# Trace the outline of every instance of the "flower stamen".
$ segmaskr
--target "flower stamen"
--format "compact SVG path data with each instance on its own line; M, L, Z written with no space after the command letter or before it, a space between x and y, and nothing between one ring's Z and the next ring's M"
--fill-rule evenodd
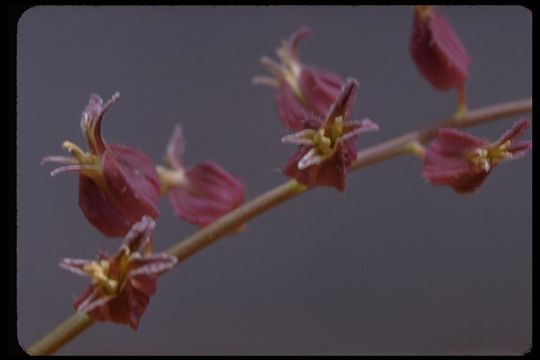
M110 266L109 262L105 260L101 260L98 262L92 261L84 266L83 269L88 275L91 278L92 284L96 285L103 289L105 293L110 294L115 293L118 288L118 282L115 280L108 277Z
M512 159L512 153L508 150L511 144L511 140L507 140L507 141L500 145L489 145L482 148L478 148L474 150L469 154L469 158L472 163L480 167L486 172L490 170L493 165L496 165L503 161L503 160Z

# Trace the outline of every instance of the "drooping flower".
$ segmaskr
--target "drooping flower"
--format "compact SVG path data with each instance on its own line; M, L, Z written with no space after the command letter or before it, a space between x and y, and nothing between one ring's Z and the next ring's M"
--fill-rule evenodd
M140 222L134 224L125 237L123 244L113 256L100 255L96 260L75 259L65 258L60 263L60 267L80 275L90 277L92 284L75 300L74 305L77 312L86 314L97 321L108 321L127 324L136 331L140 321L149 303L150 297L156 293L158 275L169 270L177 264L177 259L164 253L150 254L144 251L151 240L151 234L156 224L149 216L144 216Z
M437 90L445 91L451 88L456 88L458 96L458 107L457 116L462 115L466 110L465 82L468 77L468 68L471 60L462 42L449 23L437 9L431 6L421 5L423 6L415 6L412 34L410 44L410 53L418 69Z
M181 127L177 125L174 129L167 148L165 159L169 167L158 166L157 169L161 184L162 193L168 195L175 213L178 217L198 226L206 226L228 212L241 205L244 201L244 185L239 179L229 173L214 161L206 161L198 163L195 167L189 169L185 168L181 159L185 146L185 141Z
M281 61L281 65L267 57L262 57L261 62L275 77L257 76L253 82L275 86L278 90L276 100L279 114L285 127L293 131L301 131L304 127L303 123L311 114L323 118L339 93L343 84L342 78L335 74L319 70L311 66L303 64L298 57L297 49L301 40L311 34L311 29L303 27L292 34L288 41L283 41L282 46L277 49L277 54Z
M517 159L523 156L532 146L532 141L515 141L515 139L522 135L529 125L529 120L524 118L517 122L495 142L490 142L464 132L455 129L447 128L440 129L437 137L427 149L423 164L423 176L434 185L450 185L457 193L472 193L480 186L495 167L504 161Z
M157 206L159 199L159 184L153 163L144 153L123 145L113 144L107 144L101 135L101 122L106 112L119 97L117 92L111 99L104 104L102 99L97 95L92 95L82 115L81 124L82 131L88 142L89 151L86 152L72 142L66 141L62 145L72 156L50 156L43 158L42 162L53 162L65 164L51 172L52 176L65 171L77 171L79 175L79 205L89 222L108 237L120 237L125 235L134 223L140 220L143 215L148 215L155 219L160 215Z
M331 186L342 192L345 188L345 178L352 162L356 159L357 153L356 143L359 134L363 132L378 130L378 125L368 119L358 120L348 120L358 87L357 80L348 78L335 101L324 118L312 116L305 124L305 128L299 132L283 137L282 142L300 145L298 151L290 157L283 169L284 174L295 179L307 187L322 186Z

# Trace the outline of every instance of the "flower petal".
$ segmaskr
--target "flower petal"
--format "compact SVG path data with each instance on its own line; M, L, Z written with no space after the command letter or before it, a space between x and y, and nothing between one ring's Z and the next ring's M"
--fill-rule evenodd
M426 150L426 155L424 159L422 171L423 171L423 176L432 183L438 185L447 185L458 181L461 178L478 173L476 169L471 163L467 157L463 156L449 156L431 147Z
M160 215L157 206L159 199L159 185L153 164L147 156L140 152L124 146L112 144L109 150L103 153L101 175L103 180L100 186L90 178L82 174L80 175L79 196L79 205L90 222L104 234L109 237L115 237L124 236L133 224L140 220L142 216L147 215L156 218Z
M114 322L127 324L135 330L137 331L140 319L148 307L150 300L148 295L134 287L131 281L127 281L123 291L116 297L111 300L106 304L108 309L108 320Z
M101 155L106 150L106 146L101 134L101 124L103 117L106 112L118 99L120 95L117 91L104 105L101 96L96 94L92 94L88 103L81 117L81 127L87 139L90 150L93 154Z
M86 176L80 174L79 179L79 205L87 219L91 224L107 237L120 237L124 235L129 231L131 223L129 219L125 217L124 213L115 206L113 204L105 194L91 179Z
M169 270L175 266L178 260L174 257L163 253L159 253L155 254L132 258L130 262L130 266L131 270L129 271L128 276L147 275L154 274L158 275Z
M462 87L462 85L468 77L468 67L470 62L470 58L459 38L445 18L433 7L424 9L424 13L417 8L414 13L413 30L410 45L410 53L418 69L429 81L434 87L440 90L446 90L452 87Z
M293 131L299 131L304 128L303 124L305 119L308 117L308 112L295 96L289 85L285 81L281 81L280 80L276 97L276 102L280 118L284 126Z
M72 272L78 275L84 276L88 276L84 269L85 266L91 263L91 261L90 260L82 259L64 258L59 264L60 267L64 269Z
M469 174L455 179L449 182L449 184L456 192L465 194L474 192L485 180L490 173L491 170L487 171L483 171Z
M167 147L165 158L169 165L174 169L178 169L182 168L182 156L185 149L186 143L182 127L178 125L175 125L173 132L169 141Z
M468 76L468 67L471 61L470 57L460 38L459 37L443 15L435 8L431 6L431 15L430 19L431 23L430 27L433 33L434 46L439 50L439 55L444 57L440 60L444 60L448 59L450 66L455 66L461 77L465 80Z
M451 128L443 128L438 131L437 137L430 147L434 151L446 156L460 156L484 145L488 144L488 142L470 134Z
M157 290L157 274L144 275L140 274L141 275L130 276L129 280L133 288L149 296L151 296L155 294Z
M496 144L502 144L510 140L511 141L521 136L527 129L530 125L530 120L526 118L523 118L518 121L514 123L512 127L508 130L497 140Z
M178 187L172 188L169 192L169 197L173 208L177 216L199 226L205 226L240 205L244 202L244 186L241 181L227 172L215 162L202 162L185 173L188 180L188 188Z
M366 132L375 131L379 130L379 125L369 119L366 118L361 120L353 120L344 122L344 127L343 131L344 135L340 138L340 142L341 141L347 140L355 137L362 133Z
M511 160L515 160L520 158L526 154L532 147L532 141L520 141L520 142L512 144L508 149L508 150L512 155L512 156Z
M285 136L281 138L282 143L286 143L302 145L313 145L314 143L312 139L313 135L316 134L317 131L313 129L307 129L291 134Z
M311 166L317 165L321 163L325 158L322 155L318 154L318 152L316 148L311 148L298 162L297 166L299 170L303 170Z
M102 307L115 297L111 295L107 295L99 296L97 290L96 290L83 300L77 308L78 313L90 313L96 309Z
M345 83L341 89L339 94L329 109L324 122L333 122L336 118L341 116L344 120L348 119L351 110L356 98L356 94L358 90L358 83L355 79L351 78L347 78Z
M303 97L310 110L319 116L323 117L328 111L330 107L334 102L341 90L344 83L343 79L338 75L331 73L322 71L306 65L303 65L301 69L298 82Z
M345 180L349 166L356 158L356 152L352 151L348 144L340 143L332 156L319 164L315 166L311 166L303 169L299 169L298 164L301 159L312 149L308 146L300 146L298 151L289 158L283 169L283 173L287 176L294 178L307 187L326 186L335 187L338 191L343 192L345 188Z
M143 216L140 221L134 224L126 235L123 243L129 250L131 254L142 249L150 242L151 236L153 231L155 227L155 221L151 217L147 216Z
M297 50L300 43L303 39L309 36L312 32L312 31L309 27L305 26L298 30L293 33L289 38L288 43L288 49L289 53L293 59L299 61L298 57Z

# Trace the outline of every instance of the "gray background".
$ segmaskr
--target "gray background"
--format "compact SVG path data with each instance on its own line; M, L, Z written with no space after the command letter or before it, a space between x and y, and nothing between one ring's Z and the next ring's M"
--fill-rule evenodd
M244 233L219 241L161 278L158 290L136 333L123 325L97 324L66 346L58 354L473 354L525 352L531 345L531 231L532 155L521 160L499 166L474 196L459 196L446 187L432 187L421 178L419 160L403 156L349 175L345 195L324 187L310 192L252 221ZM73 313L72 300L89 282L61 269L57 265L62 256L92 258L98 249L114 250L120 241L106 239L88 224L77 205L78 180L73 173L50 178L51 165L39 167L41 156L63 153L60 145L65 139L86 147L79 128L80 115L92 91L107 98L117 90L123 95L104 122L105 139L139 148L159 162L174 123L182 123L189 141L184 161L189 165L211 158L246 181L248 199L287 180L278 171L294 148L279 141L286 132L279 122L272 88L251 86L252 76L266 73L258 59L264 54L275 57L274 50L294 29L310 24L315 33L300 46L304 61L359 80L360 90L354 116L374 119L382 130L360 136L361 149L452 114L455 106L455 92L438 93L418 74L407 51L413 14L411 7L260 7L36 7L25 12L18 24L18 254L18 338L25 348ZM442 9L461 36L473 59L467 90L473 108L532 94L532 14L522 7L449 7ZM197 230L174 217L167 199L163 199L155 238L156 250L165 249ZM473 128L473 133L495 139L517 118Z

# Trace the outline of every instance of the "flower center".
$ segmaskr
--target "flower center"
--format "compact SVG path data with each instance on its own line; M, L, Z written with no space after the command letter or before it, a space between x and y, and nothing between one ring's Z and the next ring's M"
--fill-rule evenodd
M321 127L318 131L313 134L312 139L313 145L317 148L319 153L325 155L331 153L335 150L336 145L343 134L343 116L338 116L331 122L325 126Z
M107 294L113 294L117 292L118 288L118 281L113 279L109 278L110 263L105 260L100 260L99 262L93 261L88 264L84 266L84 270L92 280L92 283L96 285L101 289Z
M469 158L471 162L477 166L481 167L485 172L490 171L491 167L498 164L504 160L512 158L512 153L507 149L511 146L511 141L509 140L504 143L499 145L489 145L485 147L476 149L469 154Z

